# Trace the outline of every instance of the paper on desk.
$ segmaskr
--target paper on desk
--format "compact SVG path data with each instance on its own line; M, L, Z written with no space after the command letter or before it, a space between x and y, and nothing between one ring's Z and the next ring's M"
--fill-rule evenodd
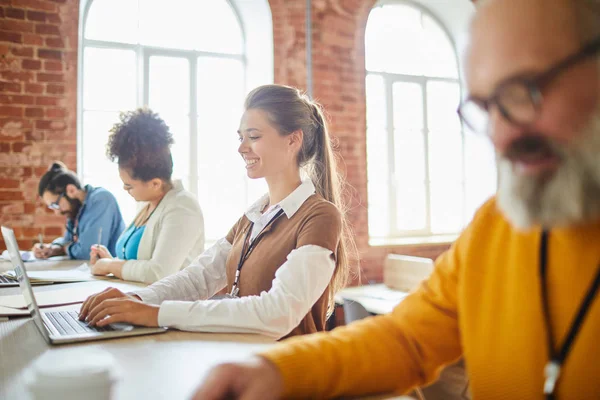
M26 309L19 309L7 307L0 306L0 319L1 317L20 316L28 316L30 315L28 310Z
M19 251L23 262L46 261L57 261L68 260L71 258L67 255L59 256L53 256L45 259L43 258L36 258L32 251ZM8 250L4 250L1 255L0 259L11 261L11 259Z
M35 271L28 271L27 275L32 282L38 281L57 282L78 282L95 280L94 276L90 272L89 268L87 264L83 264L79 267L72 270L57 270ZM12 277L16 277L14 271L8 271L4 274Z
M36 291L35 296L37 303L39 307L47 307L81 303L90 296L104 290L109 287L115 287L124 292L132 291L144 286L144 285L117 282L103 281L95 281L80 284L65 288L55 289L48 291ZM18 295L0 296L0 307L8 307L18 309L26 309L26 303L23 294Z

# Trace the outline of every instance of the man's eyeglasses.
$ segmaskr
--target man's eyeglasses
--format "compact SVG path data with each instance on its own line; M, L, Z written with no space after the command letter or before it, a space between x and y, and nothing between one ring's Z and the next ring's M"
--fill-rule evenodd
M586 59L595 55L600 51L600 36L585 46L578 52L564 59L549 69L533 77L517 76L504 81L500 84L489 98L468 97L459 107L457 111L463 122L472 130L479 133L487 132L489 128L489 113L495 105L503 117L512 124L523 127L532 124L539 116L543 100L543 88L561 73L569 68Z
M58 196L57 200L53 202L48 205L48 208L54 210L60 210L59 202L65 194L65 191Z

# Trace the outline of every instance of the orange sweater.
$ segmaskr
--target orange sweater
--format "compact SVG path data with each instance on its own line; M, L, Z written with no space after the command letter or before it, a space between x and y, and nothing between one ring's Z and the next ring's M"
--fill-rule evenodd
M540 289L539 264L540 231L519 232L512 228L496 208L495 200L491 200L480 209L473 221L451 248L437 259L433 275L388 315L370 318L329 333L321 333L286 341L262 354L279 368L284 378L285 397L318 398L384 392L404 393L413 387L435 380L441 366L464 355L471 382L472 395L477 399L543 399L543 370L548 358ZM553 230L550 235L547 278L553 337L560 346L584 295L596 273L600 259L600 222L592 225ZM600 296L596 296L563 368L556 391L558 399L600 399Z

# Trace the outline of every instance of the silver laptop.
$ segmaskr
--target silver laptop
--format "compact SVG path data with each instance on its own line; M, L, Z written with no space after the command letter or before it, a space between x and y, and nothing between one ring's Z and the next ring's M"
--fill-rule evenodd
M41 311L38 306L23 262L19 253L16 239L12 229L2 226L1 230L21 289L31 316L35 324L46 341L51 344L59 344L115 338L166 332L166 328L153 328L139 327L129 324L117 323L102 327L89 326L84 322L78 320L78 311Z

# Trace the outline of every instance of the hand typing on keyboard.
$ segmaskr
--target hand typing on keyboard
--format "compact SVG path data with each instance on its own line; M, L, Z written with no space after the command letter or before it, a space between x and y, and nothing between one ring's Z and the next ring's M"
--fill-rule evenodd
M113 323L124 322L140 326L154 327L158 327L158 317L159 307L154 305L145 304L136 296L131 296L126 294L115 288L109 288L101 292L91 296L83 303L78 319L87 321L89 325L102 327Z

